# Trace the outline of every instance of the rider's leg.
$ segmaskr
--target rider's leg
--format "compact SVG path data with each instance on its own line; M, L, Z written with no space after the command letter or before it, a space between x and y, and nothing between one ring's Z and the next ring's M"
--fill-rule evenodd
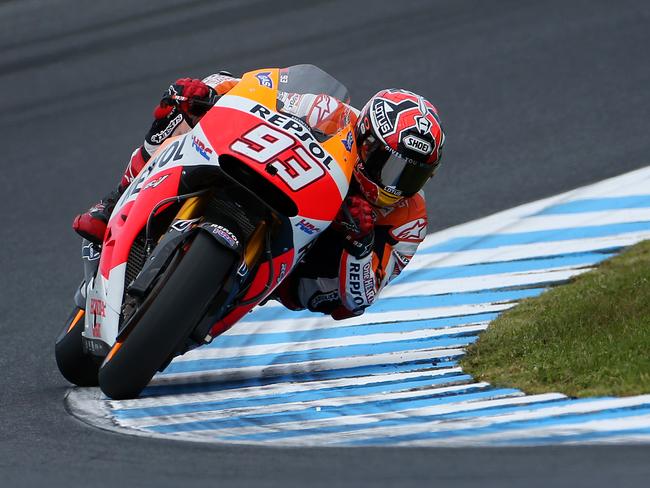
M125 170L120 183L117 188L105 196L87 211L75 217L72 225L74 230L80 235L86 239L96 244L101 244L103 240L109 218L114 208L117 201L126 188L142 169L146 163L143 153L143 148L139 148L134 151Z

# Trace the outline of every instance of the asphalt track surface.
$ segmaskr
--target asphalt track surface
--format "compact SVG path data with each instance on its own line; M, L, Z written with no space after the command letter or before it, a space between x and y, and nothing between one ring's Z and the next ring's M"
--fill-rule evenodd
M223 68L239 73L252 68L309 62L327 69L347 85L357 106L382 87L405 87L428 96L439 107L449 136L444 166L426 192L433 231L647 165L650 146L650 64L648 59L650 3L639 1L423 1L391 2L210 0L90 2L23 0L0 2L0 84L3 101L0 122L2 216L0 266L0 478L5 486L179 486L356 486L584 486L646 486L650 448L637 446L494 449L290 449L203 445L132 437L94 429L67 415L62 402L68 386L57 371L53 355L53 340L69 311L71 293L80 276L79 243L68 227L72 216L114 185L131 149L140 143L159 93L175 78L188 75L198 77Z

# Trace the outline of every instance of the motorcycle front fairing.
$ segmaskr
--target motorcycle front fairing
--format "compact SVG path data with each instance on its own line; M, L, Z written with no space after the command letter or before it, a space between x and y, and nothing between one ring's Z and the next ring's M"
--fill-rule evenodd
M105 355L114 343L120 328L127 264L134 241L141 235L154 208L165 199L196 190L197 174L208 175L224 170L219 161L230 157L230 168L236 168L234 161L254 172L270 186L278 189L295 203L295 213L286 216L281 245L274 243L272 260L260 264L241 305L217 320L210 332L213 336L228 328L249 310L271 293L299 261L316 238L333 220L347 192L352 171L354 148L350 145L351 125L344 126L324 143L317 141L307 126L275 110L280 70L272 69L247 73L239 84L219 101L189 133L166 141L118 201L108 225L97 274L86 285L86 306L84 344L88 351L97 355Z
M97 273L86 285L86 307L84 337L84 342L89 352L99 355L105 355L114 342L119 329L127 266L130 251L137 236L142 232L153 209L162 200L175 196L184 191L185 174L189 170L198 168L215 171L219 164L216 157L205 158L195 141L205 137L200 127L195 127L190 133L176 137L167 141L161 146L135 180L131 183L117 203L109 221L102 249Z

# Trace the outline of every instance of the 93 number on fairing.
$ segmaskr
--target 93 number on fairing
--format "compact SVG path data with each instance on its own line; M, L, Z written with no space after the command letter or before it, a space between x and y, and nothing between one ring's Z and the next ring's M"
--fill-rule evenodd
M285 133L265 124L261 124L249 131L231 145L231 149L252 159L262 164L268 164L276 170L278 175L288 186L292 191L297 191L316 181L325 175L325 171L319 163L292 137ZM280 159L280 155L292 147L292 151L286 156Z

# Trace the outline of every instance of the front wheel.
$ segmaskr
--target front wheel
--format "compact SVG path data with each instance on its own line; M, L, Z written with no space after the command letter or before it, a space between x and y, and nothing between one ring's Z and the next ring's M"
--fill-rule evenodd
M98 379L99 361L91 355L84 352L82 340L82 333L84 329L84 310L80 308L75 307L55 343L55 354L57 365L62 375L69 381L78 386L98 386Z
M111 398L118 399L135 398L144 389L158 369L165 363L179 345L189 336L235 263L236 257L232 252L220 246L212 237L200 231L176 267L167 271L171 276L162 276L163 283L159 293L154 297L144 314L127 335L123 342L116 342L104 361L99 371L99 384L102 391Z

